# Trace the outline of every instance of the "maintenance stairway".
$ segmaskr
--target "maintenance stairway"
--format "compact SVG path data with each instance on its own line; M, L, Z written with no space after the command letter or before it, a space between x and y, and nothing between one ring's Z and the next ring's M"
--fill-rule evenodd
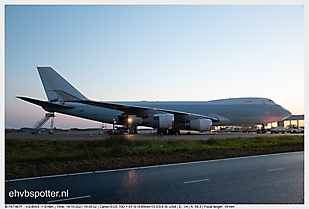
M49 134L51 134L52 133L53 135L53 127L54 117L55 117L54 113L46 113L44 117L34 125L33 129L32 134L37 134L41 127L51 118L51 124Z

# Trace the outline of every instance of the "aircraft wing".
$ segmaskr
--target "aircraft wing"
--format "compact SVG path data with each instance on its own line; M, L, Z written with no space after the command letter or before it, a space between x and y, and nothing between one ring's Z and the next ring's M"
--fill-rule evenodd
M111 109L118 110L124 112L124 114L129 115L135 115L139 117L144 117L150 115L148 114L167 113L174 114L175 118L182 121L186 121L194 119L209 119L213 121L214 122L218 122L219 118L215 117L202 115L191 113L163 109L140 106L135 106L116 103L103 102L101 101L85 100L78 98L62 90L54 90L54 91L63 101L68 102L75 102L94 106Z
M141 117L149 115L147 114L168 113L173 114L178 118L183 118L180 120L190 120L198 118L210 119L214 122L218 122L219 120L218 118L209 116L202 115L191 113L163 109L140 106L135 106L122 104L114 103L103 102L88 100L81 100L77 101L73 101L76 102L86 104L94 106L123 111L125 114L130 115L135 115Z

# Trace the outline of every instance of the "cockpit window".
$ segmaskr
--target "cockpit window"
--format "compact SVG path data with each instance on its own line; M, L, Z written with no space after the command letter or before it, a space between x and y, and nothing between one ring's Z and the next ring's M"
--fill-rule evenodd
M269 100L270 103L275 103L271 100Z

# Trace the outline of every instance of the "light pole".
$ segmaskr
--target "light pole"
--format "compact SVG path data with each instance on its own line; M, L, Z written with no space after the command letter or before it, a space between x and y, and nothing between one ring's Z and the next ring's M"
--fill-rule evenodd
M133 132L131 131L132 127L132 118L128 118L128 125L129 133Z
M116 121L117 120L113 119L113 132L114 132Z

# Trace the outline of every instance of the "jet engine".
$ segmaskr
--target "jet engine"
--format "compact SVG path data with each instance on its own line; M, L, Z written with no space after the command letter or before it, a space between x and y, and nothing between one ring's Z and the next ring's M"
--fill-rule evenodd
M156 128L169 129L173 127L174 123L174 115L172 114L167 113L165 114L151 114L144 118L143 117L142 123L143 125L152 127Z
M206 131L210 130L212 125L212 121L209 119L196 119L194 120L190 120L190 121L185 123L185 129L189 130Z

